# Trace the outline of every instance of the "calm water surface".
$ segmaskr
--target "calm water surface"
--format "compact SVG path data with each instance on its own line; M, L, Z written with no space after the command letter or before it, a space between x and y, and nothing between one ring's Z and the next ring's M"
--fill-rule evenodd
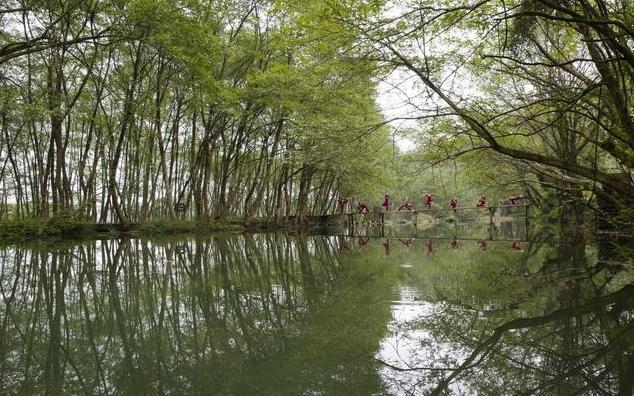
M54 246L6 247L0 250L0 395L61 394L92 394L321 395L530 394L631 394L634 380L634 265L626 247L589 244L580 235L535 229L528 235L522 225L507 223L495 229L453 226L415 232L406 229L389 231L387 237L327 236L293 236L277 234L233 235L202 238L114 240Z

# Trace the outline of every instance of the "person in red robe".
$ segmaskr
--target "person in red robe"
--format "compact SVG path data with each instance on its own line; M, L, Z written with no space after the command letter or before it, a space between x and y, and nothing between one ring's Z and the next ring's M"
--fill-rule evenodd
M458 201L456 197L452 197L450 201L450 207L454 212L455 214L457 207Z
M410 238L406 239L401 238L397 239L407 248L408 248L412 247L414 243L414 239Z
M406 199L397 210L397 211L401 211L402 209L406 209L410 211L414 209L413 208L411 204L408 200L407 197Z
M361 202L360 200L357 205L357 212L360 214L366 214L370 212L369 208L365 202Z
M340 252L349 251L350 249L350 248L347 243L343 237L340 237L339 240L339 248Z
M433 196L430 194L425 194L423 198L424 206L428 208L426 209L431 209L432 202L433 200Z
M508 198L508 204L514 206L520 204L523 198L522 196L512 196Z
M479 199L477 204L476 207L479 208L484 208L486 205L486 199L484 195L482 195Z
M487 248L487 242L484 240L478 240L477 243L478 247L483 251L485 251Z
M388 209L389 211L389 195L387 193L384 195L384 199L381 205L387 213Z
M350 201L347 198L339 197L337 201L340 212L340 213L344 213L345 207L348 205L346 204Z
M427 255L433 255L434 253L433 244L432 240L428 240L430 241L426 244L427 250Z

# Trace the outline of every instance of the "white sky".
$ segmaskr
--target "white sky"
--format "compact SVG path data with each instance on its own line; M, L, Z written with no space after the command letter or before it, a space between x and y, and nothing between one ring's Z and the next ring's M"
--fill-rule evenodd
M411 151L417 146L413 139L402 136L405 129L418 129L418 122L415 120L407 119L415 116L417 111L416 107L412 104L412 99L421 94L420 89L413 84L416 80L409 76L406 71L398 70L383 78L377 86L377 95L376 99L385 119L394 121L389 124L396 135L396 142L400 150L405 151Z

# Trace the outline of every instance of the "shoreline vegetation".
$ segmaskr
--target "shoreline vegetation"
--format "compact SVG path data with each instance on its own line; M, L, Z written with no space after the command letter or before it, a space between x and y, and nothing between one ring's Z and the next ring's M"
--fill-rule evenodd
M238 218L223 220L200 221L188 219L154 219L141 223L129 223L125 225L117 223L98 223L70 216L56 216L47 218L5 219L0 221L0 246L33 242L57 242L123 238L157 237L168 236L206 235L218 233L238 233L283 232L289 233L306 232L331 232L335 225L329 223L325 216L307 216L300 220L297 216L281 217L277 219L269 218ZM419 227L434 224L434 218L430 216L419 215ZM456 223L454 218L446 218L446 223ZM497 217L502 220L506 217Z
M136 236L153 236L173 234L207 233L216 232L242 232L250 230L269 229L274 225L264 220L257 220L249 221L242 219L231 220L219 222L214 221L206 222L199 222L190 220L164 219L153 220L142 223L128 224L125 228L120 224L110 224L98 223L70 217L53 217L49 218L0 221L0 241L9 243L22 242L35 240L58 239L97 239L101 237ZM280 223L275 225L280 229L285 225Z
M124 226L116 223L96 223L71 217L58 216L49 218L10 220L0 221L0 245L36 241L92 240L96 239L124 237L156 237L167 235L207 234L220 232L229 233L256 232L282 230L287 231L301 229L312 229L324 226L317 223L298 223L290 219L282 219L275 221L263 218L249 219L236 219L221 221L200 222L192 220L176 219L160 219L152 220L142 223L135 223Z

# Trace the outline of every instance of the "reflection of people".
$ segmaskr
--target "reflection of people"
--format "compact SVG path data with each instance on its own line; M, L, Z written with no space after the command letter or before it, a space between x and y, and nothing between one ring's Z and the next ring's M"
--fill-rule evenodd
M410 211L414 209L413 208L411 204L408 200L407 197L406 199L397 210L398 211L399 211L405 208L406 209Z
M477 204L476 207L479 208L484 208L486 204L486 199L484 195L482 195L479 199Z
M512 196L508 198L508 204L514 206L519 204L523 198L524 197L518 196Z
M483 251L485 251L487 248L487 242L484 240L478 240L477 243L478 247Z
M390 255L390 249L389 238L388 240L387 238L383 244L385 251L386 255Z
M453 239L451 242L451 246L453 249L457 249L458 247L458 243L457 238L455 235Z
M411 248L409 247L413 246L414 240L411 238L406 239L406 240L402 238L397 239L402 243L408 248Z
M387 213L388 209L389 211L389 195L387 193L384 195L384 199L381 205Z
M450 208L455 212L456 212L457 206L458 201L456 197L452 197L450 201Z
M434 255L433 244L432 240L428 240L430 241L426 244L427 250L427 254L430 255Z
M427 209L431 209L431 207L433 199L431 194L425 194L423 198L424 205Z
M361 247L365 246L369 243L370 239L368 236L360 236L358 242L359 246L361 246Z
M346 240L341 239L339 249L340 252L342 252L350 250L349 246L348 245L345 241Z
M369 208L365 202L361 202L360 200L357 205L357 212L360 214L365 214L369 213Z
M340 213L344 213L345 207L346 207L349 200L347 198L339 197L337 201L340 212Z

